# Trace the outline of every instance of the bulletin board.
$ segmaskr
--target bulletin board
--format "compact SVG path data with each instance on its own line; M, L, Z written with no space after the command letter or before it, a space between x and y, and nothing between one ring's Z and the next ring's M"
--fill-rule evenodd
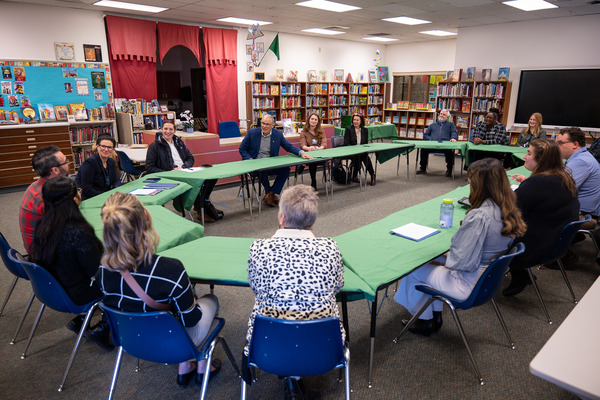
M0 60L1 74L1 92L0 111L14 111L18 113L20 119L23 119L22 109L24 97L28 98L29 106L38 111L38 104L50 104L54 106L67 106L71 103L84 103L87 109L102 107L113 101L113 96L109 63L72 63L60 62Z

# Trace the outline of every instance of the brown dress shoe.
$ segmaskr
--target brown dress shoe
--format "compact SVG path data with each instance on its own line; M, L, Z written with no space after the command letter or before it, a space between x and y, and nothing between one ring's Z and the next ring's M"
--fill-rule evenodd
M446 177L452 177L452 169L451 171L450 169L446 171L445 174Z
M276 206L275 205L275 203L273 201L273 196L272 198L273 192L267 192L269 193L265 194L262 200L263 200L263 202L272 207Z
M276 194L272 192L271 194L272 196L271 195L272 202L275 204L273 205L278 205L279 203L279 196Z
M421 174L425 174L427 173L426 170L422 169L420 169L416 171L417 176L418 175Z
M371 174L371 179L370 184L371 186L375 186L376 184L376 176L374 173L372 176Z

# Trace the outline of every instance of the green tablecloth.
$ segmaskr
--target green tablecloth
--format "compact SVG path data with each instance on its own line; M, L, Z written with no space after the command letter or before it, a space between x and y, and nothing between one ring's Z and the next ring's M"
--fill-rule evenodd
M425 140L407 140L401 139L399 140L394 140L393 143L404 144L410 144L414 145L414 149L421 149L444 150L460 150L463 155L465 153L469 142L463 141L458 141L454 142L446 141L441 142Z
M162 172L146 175L146 177L159 177L186 183L191 186L190 190L183 195L185 209L191 209L204 181L210 179L226 178L261 170L267 170L303 164L308 161L292 154L280 156L238 161L220 164L216 164L212 167L192 172L180 170ZM367 145L345 146L309 152L311 156L320 160L326 161L334 157L343 157L372 152L377 153L377 160L382 163L400 154L408 152L408 146L404 144L380 143L373 143Z
M222 237L210 236L183 244L159 253L160 255L179 259L183 263L189 278L211 283L229 285L248 286L248 275L247 270L250 244L256 239ZM374 293L365 282L350 270L345 267L343 291L349 293L363 293L372 301Z
M513 146L497 145L488 145L482 144L476 145L471 142L467 142L466 157L465 165L468 166L470 163L470 151L486 151L491 152L506 153L510 154L513 158L517 165L522 165L524 162L524 156L527 152L527 148L517 147Z
M154 229L158 232L160 239L157 251L160 252L203 237L204 230L203 226L183 218L162 206L152 205L145 207L152 217ZM100 214L101 208L89 208L80 210L86 219L94 228L97 237L102 240L103 225Z
M373 125L366 126L368 132L368 140L371 141L375 139L392 138L398 138L398 134L396 126L393 124L377 124ZM345 128L335 127L334 136L343 136L345 132Z
M344 264L369 285L372 291L376 291L378 287L394 281L406 275L419 266L449 250L451 238L460 225L460 221L464 218L467 208L456 203L456 200L469 195L469 186L466 185L444 195L400 211L381 220L333 238L335 239L343 256ZM392 235L388 233L393 229L411 222L434 228L438 228L440 205L443 198L455 198L455 206L453 228L449 229L440 229L441 232L419 242Z
M164 190L157 194L150 196L137 196L144 205L164 205L178 196L187 192L192 189L192 186L182 182L166 179L161 179L158 183L177 183L178 185L170 189ZM116 192L127 193L140 188L141 188L148 183L144 183L145 177L125 184L109 191L93 197L82 202L79 209L101 208L109 196Z

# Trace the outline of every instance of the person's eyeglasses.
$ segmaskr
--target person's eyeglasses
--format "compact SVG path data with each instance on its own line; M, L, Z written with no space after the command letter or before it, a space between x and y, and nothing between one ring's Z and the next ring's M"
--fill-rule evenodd
M67 160L66 161L55 166L57 167L61 167L61 166L69 164L70 162L71 161Z
M105 150L112 150L115 148L112 146L98 145L98 148L101 148Z
M567 143L574 143L571 141L563 141L557 140L556 143L560 146Z

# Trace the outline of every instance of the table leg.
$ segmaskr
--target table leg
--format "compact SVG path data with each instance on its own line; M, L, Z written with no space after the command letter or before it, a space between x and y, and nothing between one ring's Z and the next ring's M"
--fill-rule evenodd
M407 181L409 181L410 180L409 175L409 154L410 154L407 150L406 154L407 162Z
M346 293L342 293L341 295L342 299L342 311L343 323L344 329L346 333L346 339L349 343L350 341L350 334L348 316L347 298L347 294Z
M371 306L371 314L370 337L369 359L368 368L368 387L371 388L372 386L372 375L374 352L375 343L376 327L377 313L378 293L376 290L374 300Z

